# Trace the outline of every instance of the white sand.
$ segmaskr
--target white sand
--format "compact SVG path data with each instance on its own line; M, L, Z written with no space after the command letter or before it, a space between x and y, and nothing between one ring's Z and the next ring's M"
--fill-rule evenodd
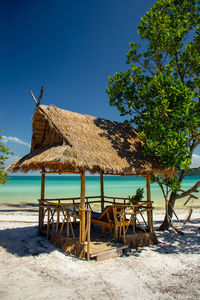
M177 226L185 232L184 237L171 230L164 233L156 232L160 243L154 246L144 247L139 250L130 250L126 256L99 262L92 261L88 262L68 256L54 246L44 238L38 236L36 224L37 220L37 213L33 211L27 211L17 208L0 207L0 299L123 299L200 299L200 229L200 211L193 213L191 222L185 225L177 224ZM160 214L155 216L155 229L158 228L159 222L164 217ZM181 218L185 218L185 214L179 215Z

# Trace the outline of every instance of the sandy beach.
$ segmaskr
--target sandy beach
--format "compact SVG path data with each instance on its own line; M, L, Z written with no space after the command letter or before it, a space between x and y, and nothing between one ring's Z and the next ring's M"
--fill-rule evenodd
M70 257L54 246L43 237L37 236L37 208L29 205L25 207L11 206L1 206L0 221L0 299L114 299L200 299L200 229L200 214L198 210L193 213L191 221L185 225L177 222L177 226L184 231L184 235L179 235L172 229L163 233L156 231L158 237L159 244L138 249L130 249L124 257L114 258L100 262L80 260L74 257ZM154 216L155 224L155 230L157 229L163 216L160 212L155 212ZM186 217L186 213L178 213L181 220Z

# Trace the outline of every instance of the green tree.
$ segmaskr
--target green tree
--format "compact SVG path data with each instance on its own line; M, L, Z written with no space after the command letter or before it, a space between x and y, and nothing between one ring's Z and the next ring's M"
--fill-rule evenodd
M5 171L5 167L4 165L7 158L8 160L9 156L7 155L14 154L8 150L10 149L6 147L5 146L1 141L2 137L1 135L0 138L0 184L2 184L6 183L7 179L7 173Z
M193 152L200 143L200 44L200 1L194 0L158 0L141 20L137 30L143 46L134 42L130 42L130 48L127 54L128 69L124 72L115 73L109 80L107 88L110 105L117 107L122 116L127 116L127 121L136 127L141 139L145 142L144 153L157 155L163 168L174 170L174 177L159 176L155 179L160 186L166 202L166 216L160 229L164 230L169 227L169 217L172 217L175 201L186 196L195 197L192 193L197 192L200 185L200 180L190 189L186 191L181 190L181 184L184 178L191 172L190 165Z

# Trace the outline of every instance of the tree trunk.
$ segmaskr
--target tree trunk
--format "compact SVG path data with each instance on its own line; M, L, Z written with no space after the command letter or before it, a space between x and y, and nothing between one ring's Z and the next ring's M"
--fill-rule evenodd
M168 204L168 214L166 213L164 220L159 229L160 231L164 231L168 229L169 229L169 222L168 217L172 218L173 214L173 210L176 199L176 194L177 196L176 192L172 192L170 196L170 198Z

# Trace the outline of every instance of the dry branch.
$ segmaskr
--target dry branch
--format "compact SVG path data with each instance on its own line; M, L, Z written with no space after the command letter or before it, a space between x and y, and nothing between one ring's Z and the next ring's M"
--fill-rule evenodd
M187 171L186 170L186 175L184 176L187 176L194 171L200 170L200 167L196 167L198 168L192 168Z
M38 105L40 105L43 94L44 90L44 86L41 87L40 97L39 95Z
M187 217L183 223L185 225L188 221L189 223L193 210L191 207L189 213Z
M177 194L177 199L183 198L191 194L191 193L198 192L200 191L196 189L200 186L200 181L198 181L193 187L188 190L181 193L182 194Z
M38 105L38 103L32 91L30 91L30 93L36 104Z
M184 235L184 232L183 232L179 229L176 227L174 227L176 226L172 224L171 218L168 217L168 221L170 226L179 234Z

